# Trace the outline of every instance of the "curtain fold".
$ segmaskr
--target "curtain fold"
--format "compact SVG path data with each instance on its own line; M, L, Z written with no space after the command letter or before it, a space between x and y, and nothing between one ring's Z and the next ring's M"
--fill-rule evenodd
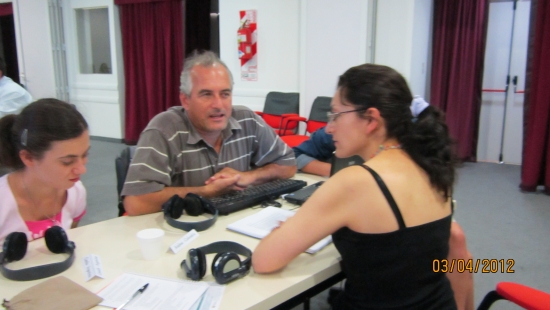
M446 120L451 135L456 142L456 152L459 159L465 161L476 161L476 154L482 89L483 71L489 5L487 0L436 0L434 4L434 22L432 55L431 104L438 107L446 113Z
M550 195L550 58L547 51L550 51L550 1L537 1L534 44L532 52L532 63L529 65L532 70L531 75L530 92L528 98L526 98L525 112L526 132L523 147L523 151L520 189L527 191L536 191L538 185L544 185L544 189L545 193Z
M121 26L123 50L125 85L125 143L130 144L135 144L139 138L140 133L154 116L172 106L179 105L179 77L182 69L183 57L183 35L182 0L168 1L128 4L120 5Z
M20 83L17 52L15 28L13 12L11 2L6 4L0 4L0 46L3 46L3 57L6 64L6 72L3 74L10 77L15 83ZM4 13L10 13L5 15Z
M129 4L146 3L160 2L177 1L182 1L180 0L115 0L114 3L114 4L119 5Z
M3 3L5 4L0 4L0 16L4 16L11 15L13 14L13 10L12 3Z

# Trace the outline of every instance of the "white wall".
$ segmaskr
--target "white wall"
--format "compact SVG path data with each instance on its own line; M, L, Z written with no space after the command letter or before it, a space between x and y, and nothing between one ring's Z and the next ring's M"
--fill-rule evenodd
M299 92L299 1L293 0L279 0L275 1L263 0L219 0L220 20L220 57L228 66L232 72L235 80L233 96L233 105L245 105L254 110L262 111L266 94L270 91L293 92ZM240 20L239 10L257 10L257 31L258 43L257 47L258 67L258 81L240 81L240 61L237 55L237 32Z
M426 97L426 89L428 74L428 55L431 47L430 43L432 0L380 0L377 5L377 16L375 54L375 63L390 66L402 74L408 82L413 94Z
M229 65L235 77L234 104L246 105L254 110L262 110L267 91L300 92L300 115L308 117L314 98L318 96L333 96L338 76L350 67L368 62L369 46L367 40L370 23L368 19L369 1L361 0L345 0L341 1L325 0L276 1L262 0L220 0L220 51L222 59ZM414 94L426 96L430 42L432 0L384 0L377 2L374 62L391 66L400 72L407 79ZM258 13L258 81L240 81L237 49L236 32L239 26L239 10L256 9Z
M305 0L301 16L304 26L301 37L303 49L301 51L301 67L305 71L301 76L301 115L308 117L314 99L318 96L325 96L332 97L336 89L338 77L345 72L348 68L362 64L367 61L367 7L368 1L360 0L335 1L331 0Z
M21 83L26 85L27 89L34 99L50 97L56 97L53 59L48 10L48 0L37 0L31 1L19 0L13 2L14 18L17 41L17 52Z
M254 110L262 110L266 95L268 91L301 92L300 114L307 117L315 96L332 96L336 88L337 77L350 67L366 62L367 54L367 1L359 0L334 1L330 0L283 0L279 1L261 0L220 0L220 56L228 65L236 78L233 103L246 105ZM258 81L240 81L236 34L239 24L239 10L256 9L258 18Z

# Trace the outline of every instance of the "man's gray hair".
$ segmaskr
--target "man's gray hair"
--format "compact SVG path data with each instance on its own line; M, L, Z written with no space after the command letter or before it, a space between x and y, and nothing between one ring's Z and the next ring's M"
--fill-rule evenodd
M227 66L214 52L208 51L200 52L194 51L191 56L184 60L184 64L180 79L180 93L190 96L192 88L192 82L191 78L190 73L194 66L199 65L205 67L211 67L217 64L222 65L226 70L229 76L231 89L233 89L233 77L230 70Z

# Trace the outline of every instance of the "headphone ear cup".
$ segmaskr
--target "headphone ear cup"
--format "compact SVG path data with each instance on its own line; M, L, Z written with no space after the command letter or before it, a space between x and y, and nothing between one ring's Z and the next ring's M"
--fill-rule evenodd
M221 252L216 255L212 263L211 269L214 277L217 283L221 284L225 284L239 277L231 272L237 270L241 267L241 259L236 253L232 252Z
M23 258L26 253L28 240L25 233L19 232L11 232L5 239L3 246L4 257L7 262L17 261Z
M203 201L197 196L188 194L183 200L184 200L184 208L187 214L191 216L196 216L200 215L204 213Z
M46 230L45 235L45 241L48 248L51 252L57 254L65 252L68 246L69 242L68 238L65 232L61 227L57 226L53 226Z
M189 249L186 260L183 263L187 265L188 269L186 272L187 277L195 281L197 281L203 278L206 272L206 259L205 255L200 248L195 249Z
M169 213L170 217L175 219L179 218L182 214L184 209L184 204L185 206L183 199L176 195L171 198L171 201L169 207Z

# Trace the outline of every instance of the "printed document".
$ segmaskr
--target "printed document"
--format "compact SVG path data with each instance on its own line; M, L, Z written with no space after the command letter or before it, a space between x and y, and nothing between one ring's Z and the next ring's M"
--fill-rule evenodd
M163 309L186 310L190 309L203 295L209 286L203 282L195 282L180 280L166 279L128 273L124 273L97 294L104 299L99 305L103 306L115 308L121 305L133 295L139 288L148 283L149 284L146 290L124 306L124 310L148 310Z

